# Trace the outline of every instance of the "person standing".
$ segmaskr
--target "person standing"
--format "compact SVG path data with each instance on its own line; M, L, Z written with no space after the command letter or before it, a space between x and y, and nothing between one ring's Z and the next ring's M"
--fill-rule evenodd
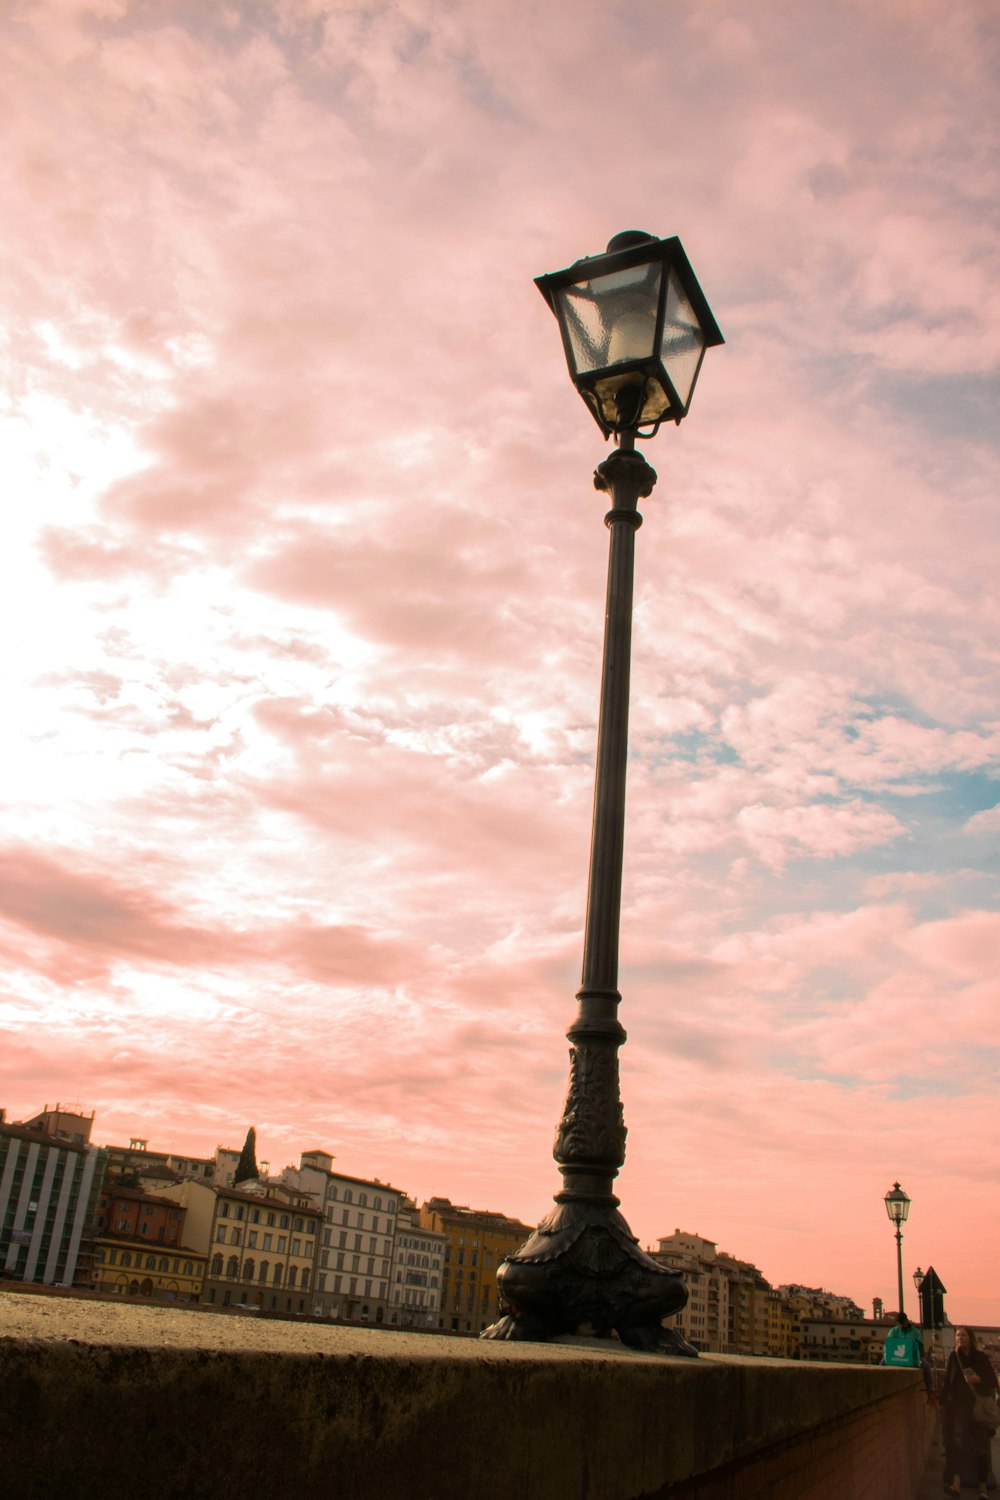
M979 1396L995 1402L998 1387L996 1374L987 1355L979 1349L973 1331L959 1326L956 1330L956 1345L947 1362L942 1393L945 1458L943 1482L946 1494L960 1494L963 1471L974 1468L979 1497L987 1497L987 1481L990 1470L990 1445L994 1428L975 1420L974 1406Z

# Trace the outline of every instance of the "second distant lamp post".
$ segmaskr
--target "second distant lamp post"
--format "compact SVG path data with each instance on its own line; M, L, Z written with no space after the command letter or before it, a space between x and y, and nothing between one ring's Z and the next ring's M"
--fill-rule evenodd
M571 378L606 439L613 436L618 447L596 468L594 487L608 495L609 560L592 831L582 975L577 1018L570 1028L570 1081L553 1153L564 1183L551 1212L498 1272L498 1286L507 1314L482 1335L489 1338L546 1339L587 1328L603 1337L615 1332L626 1345L689 1355L697 1353L676 1331L662 1328L662 1319L682 1309L688 1296L680 1275L646 1256L619 1210L612 1186L624 1159L626 1133L620 1096L618 1050L627 1037L617 1017L619 941L624 834L635 534L642 521L636 503L651 494L657 474L636 451L636 439L652 437L663 421L678 423L687 415L705 350L724 341L679 240L630 231L614 236L604 254L585 258L563 271L537 278L537 285L558 321Z
M894 1223L897 1246L898 1310L900 1315L904 1314L904 1303L902 1257L902 1224L907 1220L911 1201L901 1187L897 1180L887 1193L884 1200L889 1220Z

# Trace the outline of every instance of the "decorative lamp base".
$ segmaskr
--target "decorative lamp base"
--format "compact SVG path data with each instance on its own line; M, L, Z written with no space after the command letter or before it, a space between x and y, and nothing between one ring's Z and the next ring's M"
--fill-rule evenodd
M642 1251L621 1214L609 1204L569 1200L560 1195L555 1207L524 1245L505 1260L496 1277L502 1303L510 1311L482 1334L481 1338L543 1341L590 1326L598 1337L609 1337L614 1331L623 1344L638 1349L697 1358L697 1352L676 1330L663 1328L660 1320L681 1310L688 1298L681 1276L658 1264Z

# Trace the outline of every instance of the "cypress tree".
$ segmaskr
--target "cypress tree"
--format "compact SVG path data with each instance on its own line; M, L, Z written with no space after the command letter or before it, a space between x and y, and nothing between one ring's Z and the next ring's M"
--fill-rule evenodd
M256 1160L255 1149L255 1129L252 1125L248 1131L246 1138L234 1176L234 1187L244 1181L259 1179L259 1171Z

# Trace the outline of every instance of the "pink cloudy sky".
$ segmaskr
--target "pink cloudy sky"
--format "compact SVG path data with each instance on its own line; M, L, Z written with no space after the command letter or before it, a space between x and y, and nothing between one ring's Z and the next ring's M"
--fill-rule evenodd
M567 379L554 322L531 282L631 227L681 236L728 341L707 357L691 416L645 450L661 476L638 540L632 753L623 932L623 1089L630 1134L622 1206L643 1243L682 1226L758 1263L766 1275L895 1303L895 1245L881 1199L897 1176L913 1199L904 1266L936 1265L952 1317L998 1321L1000 719L995 404L1000 315L996 259L998 18L991 0L692 1L238 0L14 0L2 10L3 578L0 1101L18 1119L59 1098L97 1110L96 1138L206 1154L257 1126L260 1152L277 1167L320 1145L352 1173L538 1220L558 1181L551 1158L579 972L607 539L590 472L608 449Z

